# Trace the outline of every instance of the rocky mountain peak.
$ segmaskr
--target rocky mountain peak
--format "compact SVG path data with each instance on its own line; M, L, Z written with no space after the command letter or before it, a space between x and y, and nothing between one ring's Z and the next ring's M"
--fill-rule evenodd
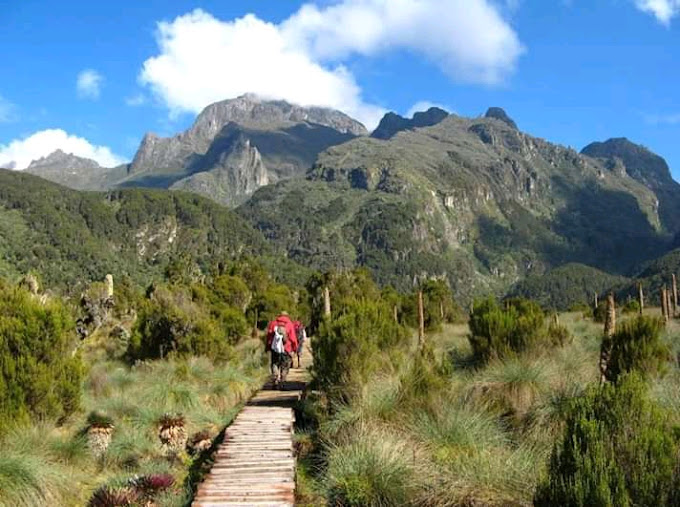
M77 169L100 168L101 166L94 160L67 153L60 149L57 149L49 155L33 161L29 165L28 170L35 170L43 168L56 169Z
M388 112L381 120L378 126L371 135L373 138L386 140L391 138L400 131L408 130L436 125L449 116L449 113L437 107L430 107L427 111L414 113L412 120L405 118L393 112Z
M516 130L518 130L517 124L507 114L503 108L497 107L489 107L485 114L485 118L493 118L501 121L505 123L509 126Z
M581 153L588 156L613 161L617 160L625 166L625 170L628 175L648 186L655 187L672 181L670 170L665 160L645 147L634 143L624 137L609 139L603 142L594 142L583 148Z
M212 142L225 126L232 123L246 129L262 131L273 131L288 128L302 123L327 127L340 133L355 136L367 135L367 130L362 124L342 112L322 107L303 107L280 100L268 100L252 94L246 94L236 98L217 102L208 106L199 114L191 128L176 136L169 138L162 138L150 133L145 135L130 167L131 174L160 169L183 170L190 163L207 152Z

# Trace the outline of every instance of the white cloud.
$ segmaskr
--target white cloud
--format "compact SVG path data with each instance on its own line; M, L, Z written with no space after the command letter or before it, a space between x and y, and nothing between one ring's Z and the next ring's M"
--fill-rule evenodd
M412 118L414 114L418 112L422 112L426 111L432 107L436 107L444 110L451 113L451 109L447 106L441 104L428 101L418 101L410 108L406 114L406 118Z
M634 0L636 7L644 12L654 15L659 22L667 26L669 25L672 18L680 14L680 0Z
M125 100L126 105L133 107L135 107L143 105L147 102L147 99L145 95L141 93L139 93L135 95L130 97L126 97Z
M8 123L16 120L16 106L1 95L0 96L0 123Z
M0 167L24 170L32 161L48 155L59 149L67 153L95 160L102 166L111 167L118 165L124 162L122 158L112 153L108 147L94 145L83 138L71 135L60 129L46 129L21 139L15 139L6 145L0 144Z
M98 99L101 91L101 86L103 82L103 76L95 70L91 69L85 69L78 74L76 85L78 96L85 99Z
M645 122L652 125L675 125L680 124L680 113L672 113L668 114L647 114L643 115Z
M172 115L184 112L198 112L210 103L251 92L266 98L279 98L303 105L317 105L337 108L361 120L370 128L376 125L385 109L365 100L354 77L343 63L352 56L376 56L388 51L407 50L428 58L455 80L488 84L499 83L512 71L523 49L515 33L489 0L345 0L323 8L308 3L280 24L266 22L251 14L229 21L222 21L199 9L168 22L159 22L157 33L159 54L145 61L139 81L149 87L157 98L169 108Z

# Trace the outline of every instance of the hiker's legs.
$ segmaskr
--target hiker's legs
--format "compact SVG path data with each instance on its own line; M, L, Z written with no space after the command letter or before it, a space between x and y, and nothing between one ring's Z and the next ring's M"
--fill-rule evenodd
M286 378L290 368L292 364L292 356L285 353L284 352L281 356L280 370L281 374L281 381L284 382Z
M279 355L282 355L274 351L271 351L271 359L270 368L272 377L272 381L277 385L280 380L281 375L280 360Z

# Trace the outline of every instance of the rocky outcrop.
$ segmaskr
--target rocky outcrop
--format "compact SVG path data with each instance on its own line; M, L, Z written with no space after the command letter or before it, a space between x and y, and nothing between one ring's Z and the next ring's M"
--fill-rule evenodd
M490 107L487 111L484 117L487 118L493 118L499 120L503 122L512 128L518 130L516 123L508 116L504 109L497 107Z
M127 172L127 165L123 165L113 168L105 168L101 166L94 160L73 155L58 149L49 155L33 161L25 171L47 180L79 190L100 190L105 188L124 177Z
M177 190L185 190L205 195L222 204L232 206L237 205L259 188L270 183L268 171L257 148L253 146L248 138L241 133L236 133L231 140L231 145L229 149L215 154L216 159L211 170L197 173L174 184L170 189Z
M399 132L409 130L436 125L445 119L450 113L436 107L432 107L424 112L416 112L410 120L392 112L387 113L381 120L377 128L372 132L371 137L386 140L391 138Z
M205 154L213 141L226 125L233 123L247 129L267 131L286 128L299 123L305 123L324 126L351 137L367 134L365 126L341 112L326 108L297 106L283 101L268 101L249 94L240 97L215 103L205 108L199 115L191 128L179 135L169 138L161 138L152 133L146 134L129 168L130 174L134 174L162 169L180 169L187 168L196 162L197 158Z
M603 142L595 142L588 145L582 150L580 154L597 159L609 170L621 176L627 176L639 182L656 194L658 214L665 229L669 231L678 231L680 227L680 185L673 180L669 167L664 159L643 146L636 144L625 138L613 138Z

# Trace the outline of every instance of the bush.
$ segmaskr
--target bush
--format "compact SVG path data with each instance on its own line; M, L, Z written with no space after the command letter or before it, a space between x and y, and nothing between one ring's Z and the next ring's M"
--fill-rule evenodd
M341 391L350 384L359 385L368 381L381 366L381 353L389 354L408 347L408 333L406 328L395 322L393 316L393 309L381 301L357 301L347 305L344 314L329 322L323 322L313 347L314 361L313 369L315 378L324 388L335 388Z
M78 409L80 400L80 387L84 371L79 355L73 355L76 339L72 316L63 304L53 300L43 305L22 289L4 286L0 281L0 428L12 422L26 423L31 417L42 418L63 418Z
M602 346L610 350L609 358L605 375L609 381L616 382L621 374L628 372L635 371L645 376L653 375L662 370L670 359L670 350L666 344L662 342L660 335L664 325L660 318L640 316L639 317L623 322L611 339L606 339Z
M593 387L583 396L573 400L562 441L555 446L550 459L548 475L538 487L535 497L535 506L598 506L673 505L674 470L677 465L677 450L664 414L647 398L643 382L638 377L628 377L618 385L608 384L599 389Z
M640 306L639 301L633 299L628 301L627 302L623 307L622 312L622 313L627 314L639 314L640 312Z
M226 359L230 352L230 347L226 338L221 332L219 323L202 307L193 301L188 291L175 287L158 287L142 305L130 342L128 354L131 359L151 359L163 357L168 354L205 356L215 359Z
M506 308L502 308L494 298L490 298L474 304L469 323L471 333L469 339L475 358L487 363L491 358L502 358L511 356L534 349L539 345L549 342L546 331L545 318L543 311L537 304L531 301L520 299L514 299L503 302Z

